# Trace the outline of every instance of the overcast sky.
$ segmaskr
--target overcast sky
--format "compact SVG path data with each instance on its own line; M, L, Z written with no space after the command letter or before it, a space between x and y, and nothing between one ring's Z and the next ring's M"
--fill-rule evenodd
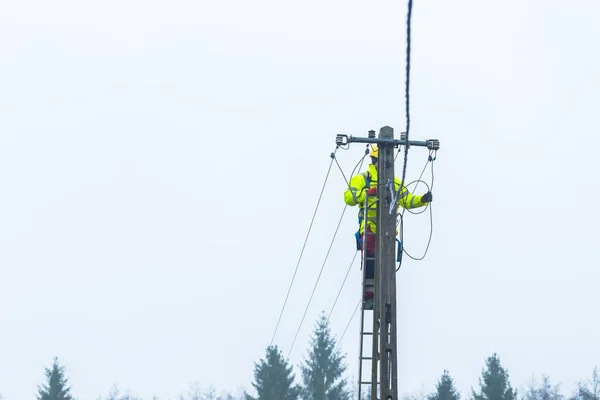
M222 390L250 389L254 365L270 342L330 161L337 133L364 135L385 125L394 126L397 138L405 126L404 105L406 2L398 1L170 1L106 0L101 2L0 0L0 392L9 400L31 399L54 355L65 365L76 396L85 400L106 394L113 382L141 396L173 397L195 380ZM406 259L398 275L399 379L402 394L431 389L444 369L449 369L461 391L476 385L486 357L497 351L517 387L535 375L548 374L570 394L577 380L587 378L600 362L598 212L598 168L594 154L600 144L598 123L600 4L597 0L463 1L414 3L411 82L411 139L439 138L442 145L434 164L433 241L424 261ZM275 341L287 355L343 208L344 178L334 165ZM319 312L329 312L355 250L356 209L348 209L290 358L296 367L302 361ZM341 336L360 294L360 270L356 263L331 318L332 333ZM422 255L429 235L429 213L407 216L405 235L407 251ZM342 342L351 375L356 375L359 321L357 314ZM415 147L409 150L407 180L416 179L427 159L427 150ZM365 147L357 145L336 154L347 175L358 161Z

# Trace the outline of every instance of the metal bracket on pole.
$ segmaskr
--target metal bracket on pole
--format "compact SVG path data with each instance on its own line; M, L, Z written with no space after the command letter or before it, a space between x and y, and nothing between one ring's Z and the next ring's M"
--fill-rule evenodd
M366 143L382 145L391 144L395 147L408 144L410 146L426 147L430 150L439 150L440 146L440 143L438 139L428 139L424 141L420 141L412 140L406 141L406 137L399 139L387 138L355 137L351 135L341 134L336 135L336 145L340 146L347 145L351 143Z

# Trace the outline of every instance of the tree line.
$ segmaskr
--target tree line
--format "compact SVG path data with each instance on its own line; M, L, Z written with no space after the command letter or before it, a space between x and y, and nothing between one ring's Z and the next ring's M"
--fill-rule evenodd
M203 388L197 382L190 385L188 391L168 400L357 400L358 383L350 383L345 375L347 369L345 359L330 331L327 318L322 314L311 337L308 355L300 366L298 378L293 367L284 358L277 346L269 346L266 350L264 357L254 364L254 377L250 394L245 390L237 394L218 395L214 387ZM507 369L503 367L497 354L493 354L486 359L479 380L477 389L472 388L466 397L457 390L449 371L444 370L432 393L415 396L405 396L402 400L600 400L600 375L598 369L594 369L590 379L579 381L573 393L567 394L562 393L560 385L552 383L548 376L543 376L540 382L530 381L521 394L513 387ZM64 368L55 357L52 365L45 369L45 382L37 388L37 400L79 400L73 394ZM100 397L93 400L144 400L130 393L120 393L118 386L113 386L106 397ZM365 391L361 397L365 400L371 400L369 392ZM0 400L13 400L5 399L0 393ZM161 400L155 397L147 400Z

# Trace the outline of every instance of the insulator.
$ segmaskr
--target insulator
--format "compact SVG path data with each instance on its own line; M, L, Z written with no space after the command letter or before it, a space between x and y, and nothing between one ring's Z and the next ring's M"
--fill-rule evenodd
M440 143L438 139L428 139L427 141L427 145L428 149L433 150L438 150L440 147Z
M341 146L347 144L348 142L347 140L348 136L344 134L337 134L336 139L336 145Z

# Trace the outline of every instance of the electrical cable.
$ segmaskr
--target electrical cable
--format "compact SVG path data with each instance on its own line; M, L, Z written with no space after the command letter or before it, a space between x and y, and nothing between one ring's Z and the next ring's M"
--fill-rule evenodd
M336 298L328 316L327 320L328 322L330 318L336 305L340 295L346 282L347 278L356 258L358 251L355 253L346 273L346 275L338 291ZM359 162L354 168L350 174L351 178L354 176L354 173L357 169L360 170L366 156L369 152L369 147L367 143L365 153ZM348 181L345 177L343 171L339 163L337 164L349 187L351 186Z
M410 258L416 261L419 261L424 259L427 253L430 246L433 232L433 222L432 209L431 207L429 208L430 212L430 231L428 241L424 253L421 257L417 257L413 256L407 252L407 251L404 245L403 247L403 252Z
M356 257L359 253L360 252L356 251L349 266L343 281L339 290L338 291L336 298L333 305L327 318L328 322L330 318L336 305L343 288L346 282L348 276L354 264Z
M429 247L431 243L433 231L433 224L432 207L430 202L422 212L413 212L413 214L420 214L425 212L426 208L429 208L430 218L430 229L429 236L426 248L423 256L419 257L412 256L406 249L404 245L404 214L405 210L412 212L410 209L404 209L400 215L399 223L400 225L400 243L402 243L402 252L410 258L414 260L419 261L424 259L428 251ZM436 158L434 154L433 158L432 155L433 151L430 151L427 163L425 165L419 179L416 180L408 184L407 187L416 182L418 183L421 182L426 185L429 191L433 191L434 177L433 162ZM421 180L421 178L429 162L431 162L431 187L425 182ZM401 262L399 262L398 269L397 267L396 272L401 268Z
M433 158L431 153L438 152L434 150L430 150L427 163L426 162L418 179L413 181L406 185L407 188L414 183L417 183L412 193L415 193L417 187L420 182L424 183L428 187L428 191L433 191L433 179L431 188L423 181L421 179L429 163L435 161L435 155ZM430 206L430 204L426 204L428 205L420 211L413 211L409 208L403 209L402 216L403 216L405 210L412 214L418 215L424 213ZM432 167L433 169L433 164Z
M416 182L415 188L412 192L414 193L419 183L420 182L424 183L427 187L430 192L433 190L433 183L434 179L433 170L433 162L436 158L435 154L438 152L434 150L430 150L430 155L429 153L428 159L418 179L411 182L407 185L404 186L408 189L409 186ZM429 163L431 161L432 175L432 183L431 187L425 182L421 180L422 177ZM405 210L413 214L421 214L431 207L431 203L429 202L423 210L419 212L415 212L408 208L404 208L400 214L400 220L402 220L404 216ZM396 225L398 228L398 221ZM431 156L433 152L434 156Z
M305 318L315 292L321 277L323 270L325 266L342 221L346 210L348 206L345 205L339 220L324 261L314 286L300 323L297 330L291 346L288 352L287 358L288 358L295 344L296 340ZM334 160L339 168L341 173L345 180L349 187L350 186L349 182L346 178L341 167L337 161L334 151L331 155L332 160ZM368 145L365 154L361 159L354 168L351 173L351 179L354 174L354 171L361 166L365 158L368 153ZM354 257L352 262L346 275L347 277L352 265L354 261ZM345 283L346 279L344 279L344 283L342 283L338 297ZM336 300L337 303L337 297Z
M284 311L298 270L299 265L301 261L308 239L310 235L315 218L317 212L327 183L337 150L337 146L332 155L332 159L326 174L324 182L317 202L307 234L305 238L303 246L298 260L296 265L295 270L286 295L285 300L278 319L271 341L269 346L272 345L280 323Z
M366 148L365 153L361 159L355 166L350 174L351 180L354 175L354 172L361 167L367 154L368 154L368 144L367 146L367 150ZM350 187L350 184L343 171L343 170L335 157L335 161L348 187Z
M353 313L350 318L340 338L337 342L334 351L335 352L340 345L354 317L362 301L363 300L359 300L355 308Z
M302 325L307 313L309 307L315 292L327 260L336 237L344 215L348 205L345 205L339 220L328 250L324 261L322 265L318 276L309 299L309 301L306 307L300 323L297 330L287 356L288 360L291 352L293 348L298 335Z

